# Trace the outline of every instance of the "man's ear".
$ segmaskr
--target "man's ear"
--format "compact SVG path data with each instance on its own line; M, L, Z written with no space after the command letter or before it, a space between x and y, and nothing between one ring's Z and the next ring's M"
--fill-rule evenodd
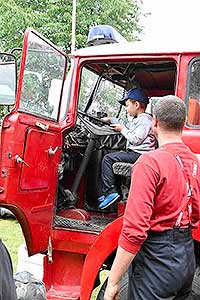
M152 123L152 127L155 128L157 128L158 124L158 120L157 120L155 115L153 115Z

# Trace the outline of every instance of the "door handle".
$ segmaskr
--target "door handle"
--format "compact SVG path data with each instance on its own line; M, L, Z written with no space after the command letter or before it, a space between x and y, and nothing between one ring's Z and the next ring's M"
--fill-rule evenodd
M18 155L16 155L15 158L15 160L17 164L21 163L27 166L28 167L30 167L28 163L27 163Z
M57 146L56 146L54 150L50 145L50 149L49 147L48 152L49 156L55 155L57 151L61 149L61 147Z

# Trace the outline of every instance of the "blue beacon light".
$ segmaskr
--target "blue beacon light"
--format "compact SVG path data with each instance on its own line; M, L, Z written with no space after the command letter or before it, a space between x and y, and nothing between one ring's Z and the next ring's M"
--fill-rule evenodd
M111 26L107 25L98 25L91 28L88 35L87 45L90 46L105 44L118 43L122 43L127 42L127 40Z

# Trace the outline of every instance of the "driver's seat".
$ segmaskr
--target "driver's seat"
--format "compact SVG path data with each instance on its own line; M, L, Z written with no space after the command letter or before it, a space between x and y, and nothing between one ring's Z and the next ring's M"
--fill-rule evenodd
M130 184L131 178L131 172L133 164L131 163L121 162L117 162L113 164L112 168L115 175L122 176L121 185L122 202L127 200Z

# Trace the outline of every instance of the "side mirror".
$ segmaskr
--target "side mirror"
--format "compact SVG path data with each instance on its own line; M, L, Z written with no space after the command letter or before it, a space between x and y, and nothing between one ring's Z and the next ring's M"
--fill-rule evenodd
M17 78L16 71L16 61L15 57L11 54L4 53L0 53L0 105L14 105L15 103L16 89L16 76Z

